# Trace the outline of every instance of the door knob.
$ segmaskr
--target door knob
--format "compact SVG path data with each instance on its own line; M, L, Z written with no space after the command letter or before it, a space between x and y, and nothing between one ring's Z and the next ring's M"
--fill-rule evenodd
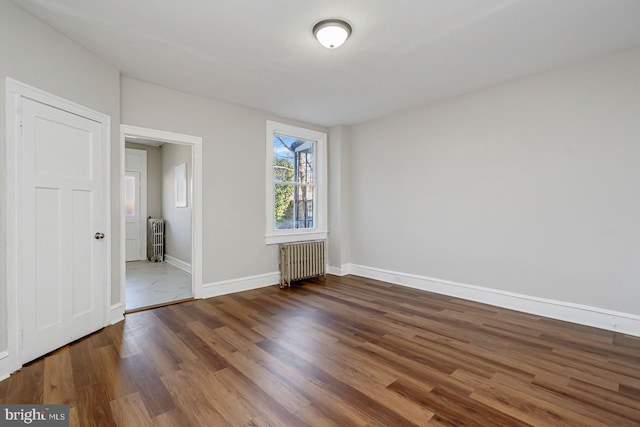
M95 234L95 239L103 239L105 237L104 233L98 232L96 233Z

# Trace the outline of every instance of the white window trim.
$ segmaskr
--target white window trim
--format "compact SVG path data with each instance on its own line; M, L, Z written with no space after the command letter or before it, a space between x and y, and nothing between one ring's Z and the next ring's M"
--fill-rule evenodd
M265 244L269 245L273 244L302 241L317 240L325 240L328 234L327 219L327 137L325 133L268 120L266 124L266 223ZM275 230L274 207L273 162L273 134L279 134L316 142L315 175L316 185L316 203L314 221L314 228L305 229Z

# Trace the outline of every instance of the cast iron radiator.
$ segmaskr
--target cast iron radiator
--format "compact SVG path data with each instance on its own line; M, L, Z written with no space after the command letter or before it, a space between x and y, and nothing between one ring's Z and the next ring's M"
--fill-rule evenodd
M147 236L148 234L147 255L148 260L152 262L164 262L164 219L149 218L148 223Z
M280 284L280 288L290 287L292 281L299 280L326 275L325 268L325 241L310 241L308 242L298 242L282 244L279 245L280 255L280 271L281 275Z

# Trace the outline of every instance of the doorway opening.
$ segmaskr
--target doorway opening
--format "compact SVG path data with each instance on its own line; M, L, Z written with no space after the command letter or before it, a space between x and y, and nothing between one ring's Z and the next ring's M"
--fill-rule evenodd
M200 269L201 251L201 217L200 213L201 177L200 166L201 138L123 125L121 134L122 150L122 173L123 193L121 206L122 218L122 292L125 311L128 313L197 298L202 285Z

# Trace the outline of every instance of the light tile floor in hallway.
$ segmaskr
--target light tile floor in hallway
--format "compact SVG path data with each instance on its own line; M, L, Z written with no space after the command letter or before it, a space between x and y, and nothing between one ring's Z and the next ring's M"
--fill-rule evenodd
M188 298L192 297L192 284L191 274L177 268L165 262L155 263L144 261L126 262L126 283L125 287L126 293L126 310L128 311L140 308Z

